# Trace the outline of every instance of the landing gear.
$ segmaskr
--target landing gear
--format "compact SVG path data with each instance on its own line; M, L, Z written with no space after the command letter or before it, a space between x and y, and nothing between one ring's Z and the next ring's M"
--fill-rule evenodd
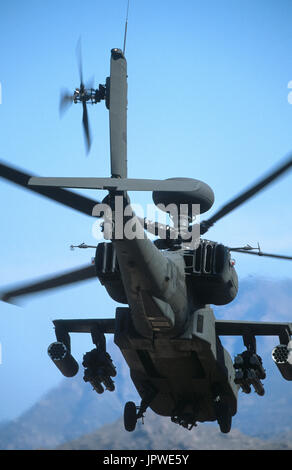
M134 431L138 420L141 418L143 423L144 414L146 410L157 393L151 387L145 394L144 398L142 398L141 403L139 407L136 406L134 402L126 402L124 409L124 426L126 431L130 432Z
M222 433L229 433L231 429L232 423L232 417L228 403L226 403L219 398L221 397L217 397L215 400L215 413L218 424Z
M137 420L137 413L136 406L134 402L128 402L125 404L124 411L124 426L126 431L130 432L134 431L136 426Z

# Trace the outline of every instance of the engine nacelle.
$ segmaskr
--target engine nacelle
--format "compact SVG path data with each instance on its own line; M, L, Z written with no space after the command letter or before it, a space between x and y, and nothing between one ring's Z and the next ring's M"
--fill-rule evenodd
M186 280L189 288L200 304L207 304L224 305L229 303L236 297L238 290L238 278L231 259L230 253L228 248L221 244L206 240L201 240L197 250L186 250L180 253L184 256ZM124 287L122 282L117 258L114 245L111 243L99 243L96 252L95 261L97 277L107 290L110 296L117 302L127 304L127 300Z
M117 258L115 248L113 243L99 243L96 250L95 260L96 272L97 276L102 284L106 289L111 298L117 302L127 304L127 300L123 283L121 277Z
M196 250L191 250L185 251L184 257L185 263L185 269L186 277L190 291L200 303L205 304L225 305L232 301L236 297L238 290L238 278L228 248L221 244L207 240L201 240L200 244Z
M272 358L279 370L284 379L289 380L287 381L292 381L292 341L291 341L286 345L281 344L275 347L272 352Z

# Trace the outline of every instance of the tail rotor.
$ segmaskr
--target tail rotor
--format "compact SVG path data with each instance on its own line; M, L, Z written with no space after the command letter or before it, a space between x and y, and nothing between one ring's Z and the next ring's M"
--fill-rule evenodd
M63 117L64 113L71 107L72 103L82 103L83 114L82 115L82 125L84 133L86 150L87 154L89 153L91 146L92 141L87 108L87 102L94 103L98 102L98 96L99 90L95 90L93 87L93 79L87 84L84 83L83 75L82 56L81 43L81 39L79 39L76 47L76 51L77 63L79 75L80 83L79 87L74 90L73 95L69 90L65 89L61 90L59 109L60 113L60 117Z

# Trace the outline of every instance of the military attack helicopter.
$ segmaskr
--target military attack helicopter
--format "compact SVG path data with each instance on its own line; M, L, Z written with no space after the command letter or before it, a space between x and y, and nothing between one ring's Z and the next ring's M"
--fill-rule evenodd
M143 419L148 406L155 412L188 429L192 429L198 422L217 421L222 433L229 433L237 408L238 390L250 394L252 387L259 396L265 395L262 381L267 376L261 358L257 353L256 336L264 335L278 336L280 344L273 349L272 356L284 379L292 381L292 323L236 321L216 320L211 305L225 305L233 301L238 291L238 279L231 256L231 251L290 260L292 257L266 253L248 246L234 248L203 238L214 224L289 170L292 165L291 155L273 170L197 226L196 244L192 244L193 229L196 224L191 208L199 206L199 216L211 209L214 201L214 191L204 182L189 178L172 178L165 181L127 178L127 65L124 50L116 48L111 50L109 77L98 88L88 87L83 82L81 55L79 62L80 86L72 93L62 93L60 105L63 111L70 103L81 103L83 110L82 120L87 150L90 150L91 138L87 110L87 103L97 104L103 101L109 113L111 177L107 178L36 177L2 162L0 166L0 175L5 179L91 217L101 217L106 241L98 243L93 264L65 273L14 288L2 293L2 301L8 301L23 296L97 277L113 300L126 306L117 308L113 319L91 319L53 320L57 340L48 347L48 354L64 376L73 378L80 368L71 351L70 332L90 333L95 348L83 355L84 378L98 394L116 389L113 380L117 372L106 347L106 334L112 334L129 367L131 378L141 398L139 406L132 402L126 402L124 410L124 424L127 431L134 431L137 421ZM151 191L154 204L169 213L171 221L169 225L136 216L132 210L128 191ZM234 362L219 338L226 335L241 336L246 349L235 357ZM63 188L101 189L109 191L102 203ZM125 229L129 223L136 236L128 237ZM170 204L179 210L174 215L168 210ZM158 237L153 241L147 236L147 232ZM83 243L80 248L89 247Z

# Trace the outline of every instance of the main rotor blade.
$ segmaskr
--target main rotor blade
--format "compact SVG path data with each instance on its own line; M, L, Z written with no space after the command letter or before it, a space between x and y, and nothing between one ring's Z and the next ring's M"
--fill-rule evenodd
M89 152L91 145L91 138L89 124L88 119L88 115L87 106L85 101L82 102L83 110L83 117L82 119L84 132L86 143L86 147L87 153Z
M274 181L291 168L292 164L292 155L289 155L287 159L274 170L267 175L238 196L233 199L225 205L216 213L211 217L205 221L201 222L201 234L206 233L209 229L216 222L252 197Z
M92 211L94 207L99 202L75 193L65 189L57 188L47 188L35 186L28 186L28 181L33 175L24 172L7 165L0 161L0 176L5 179L17 184L29 190L39 194L73 209L87 215L92 216Z
M266 253L259 251L250 251L239 249L231 249L228 251L230 251L249 254L259 256L269 257L274 258L288 260L292 260L292 256L281 255L275 254Z
M1 300L6 302L10 302L14 298L31 294L37 293L51 289L61 287L67 285L76 283L96 277L96 269L94 265L89 265L75 270L66 272L61 274L48 277L40 281L35 282L28 284L23 285L2 293L1 296Z

